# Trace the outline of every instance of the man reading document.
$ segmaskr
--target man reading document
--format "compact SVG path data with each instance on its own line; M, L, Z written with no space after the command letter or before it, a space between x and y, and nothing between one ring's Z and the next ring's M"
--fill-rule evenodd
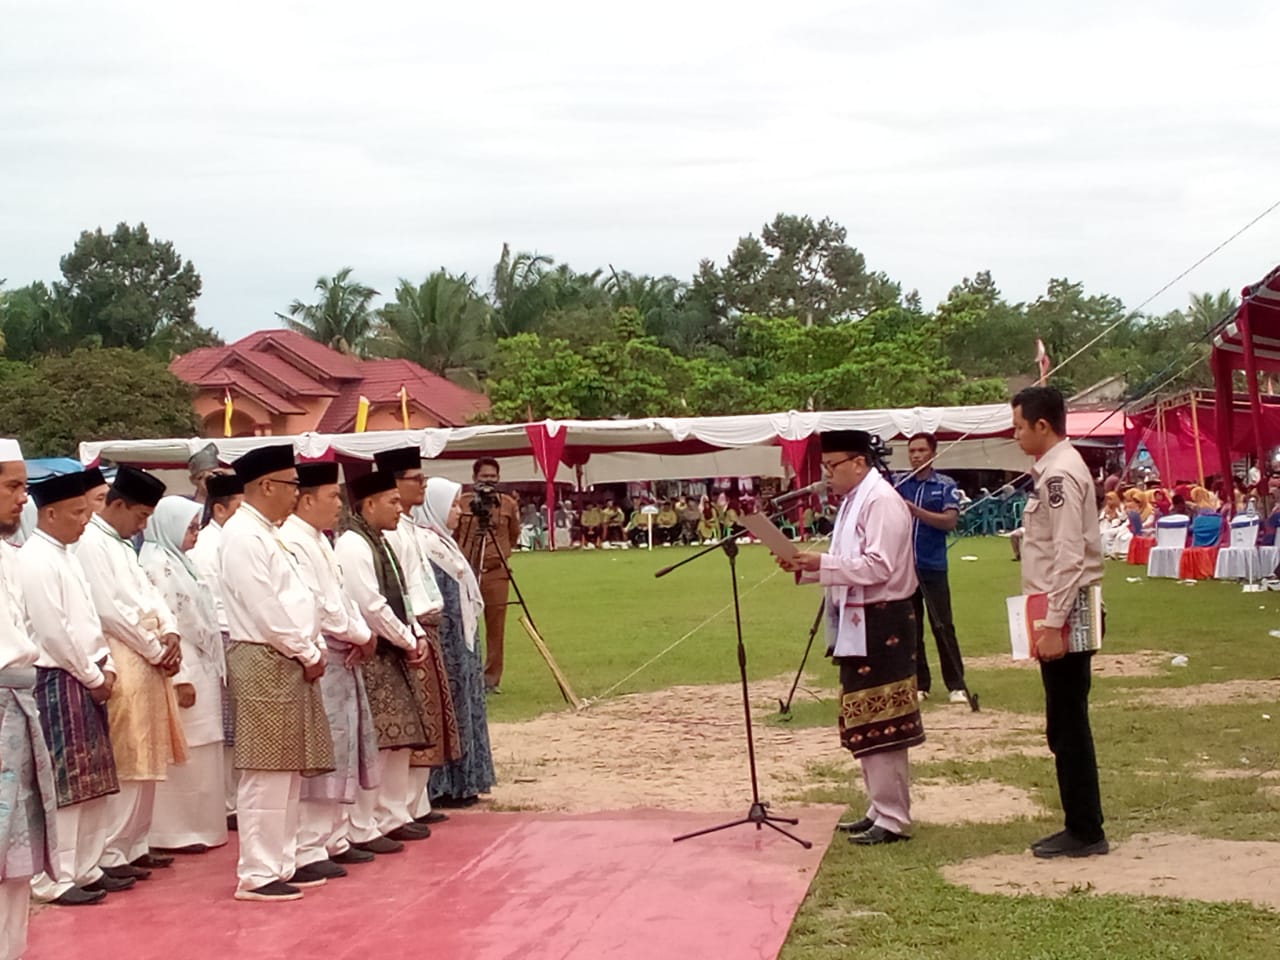
M1065 816L1065 830L1035 842L1031 850L1037 858L1082 857L1107 853L1095 752L1088 715L1093 650L1068 652L1071 633L1088 629L1089 588L1102 583L1103 562L1093 480L1085 463L1066 437L1066 407L1062 394L1053 387L1029 387L1012 398L1014 436L1023 451L1037 459L1031 470L1034 488L1024 512L1025 535L1021 550L1023 594L1046 594L1047 614L1034 625L1034 648L1038 657L1046 701L1046 735L1055 760L1060 796Z
M860 761L869 804L865 818L841 827L850 831L853 844L871 846L907 840L911 828L908 749L924 742L916 682L916 625L912 599L918 586L912 547L912 517L905 502L877 469L879 441L864 431L832 431L821 435L822 465L834 493L841 499L828 554L800 553L777 561L785 569L798 574L797 581L824 585L828 648L839 667L842 693L839 727L842 744Z

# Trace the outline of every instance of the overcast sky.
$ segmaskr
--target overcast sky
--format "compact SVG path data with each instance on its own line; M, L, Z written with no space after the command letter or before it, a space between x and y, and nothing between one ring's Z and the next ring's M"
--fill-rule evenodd
M935 304L959 278L989 268L1009 299L1033 299L1051 276L1067 276L1134 306L1280 197L1280 90L1273 56L1280 4L1259 2L1080 2L1069 4L927 0L880 2L443 3L401 0L187 3L6 0L0 37L0 274L11 286L52 278L81 230L141 220L193 261L205 281L198 317L230 339L274 323L273 313L345 264L383 292L441 266L487 277L504 241L587 270L602 266L690 278L702 256L722 261L738 239L782 211L835 218L869 262ZM1238 288L1280 263L1279 210L1151 306L1181 307L1190 291Z

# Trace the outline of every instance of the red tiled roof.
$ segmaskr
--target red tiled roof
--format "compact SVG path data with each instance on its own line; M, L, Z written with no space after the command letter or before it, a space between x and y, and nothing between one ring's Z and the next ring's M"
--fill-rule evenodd
M344 355L291 330L272 329L256 332L226 347L200 348L173 360L169 369L182 380L208 389L232 388L233 398L238 392L255 398L274 413L302 415L306 410L293 401L299 397L333 397L314 429L320 432L342 432L353 427L359 396L366 396L374 404L397 403L402 384L407 390L411 407L425 411L443 425L462 425L490 405L487 397L459 386L405 359L362 360Z

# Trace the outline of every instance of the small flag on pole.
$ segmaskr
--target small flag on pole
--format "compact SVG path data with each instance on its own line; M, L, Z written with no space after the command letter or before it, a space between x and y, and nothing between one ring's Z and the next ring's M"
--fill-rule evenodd
M359 396L357 411L355 421L355 433L361 433L366 432L370 403L369 399L364 396Z
M1042 385L1046 383L1051 361L1042 339L1037 338L1036 343L1036 360L1040 373L1040 384Z
M401 409L403 427L406 431L410 429L410 423L408 405L408 395L406 387L402 384L399 391L399 397Z
M233 436L232 427L234 407L229 388L224 388L224 437L229 438Z

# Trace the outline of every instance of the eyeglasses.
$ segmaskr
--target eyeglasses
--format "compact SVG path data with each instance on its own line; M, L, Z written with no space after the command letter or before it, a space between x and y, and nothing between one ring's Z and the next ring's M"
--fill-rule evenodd
M267 478L267 482L291 485L295 487L300 487L300 479L295 479Z
M427 477L423 474L414 475L410 474L399 476L398 480L415 483L416 484L425 484Z
M840 460L832 462L826 461L822 461L821 465L823 469L829 473L833 473L838 466L851 461L855 459L855 457L846 457Z

